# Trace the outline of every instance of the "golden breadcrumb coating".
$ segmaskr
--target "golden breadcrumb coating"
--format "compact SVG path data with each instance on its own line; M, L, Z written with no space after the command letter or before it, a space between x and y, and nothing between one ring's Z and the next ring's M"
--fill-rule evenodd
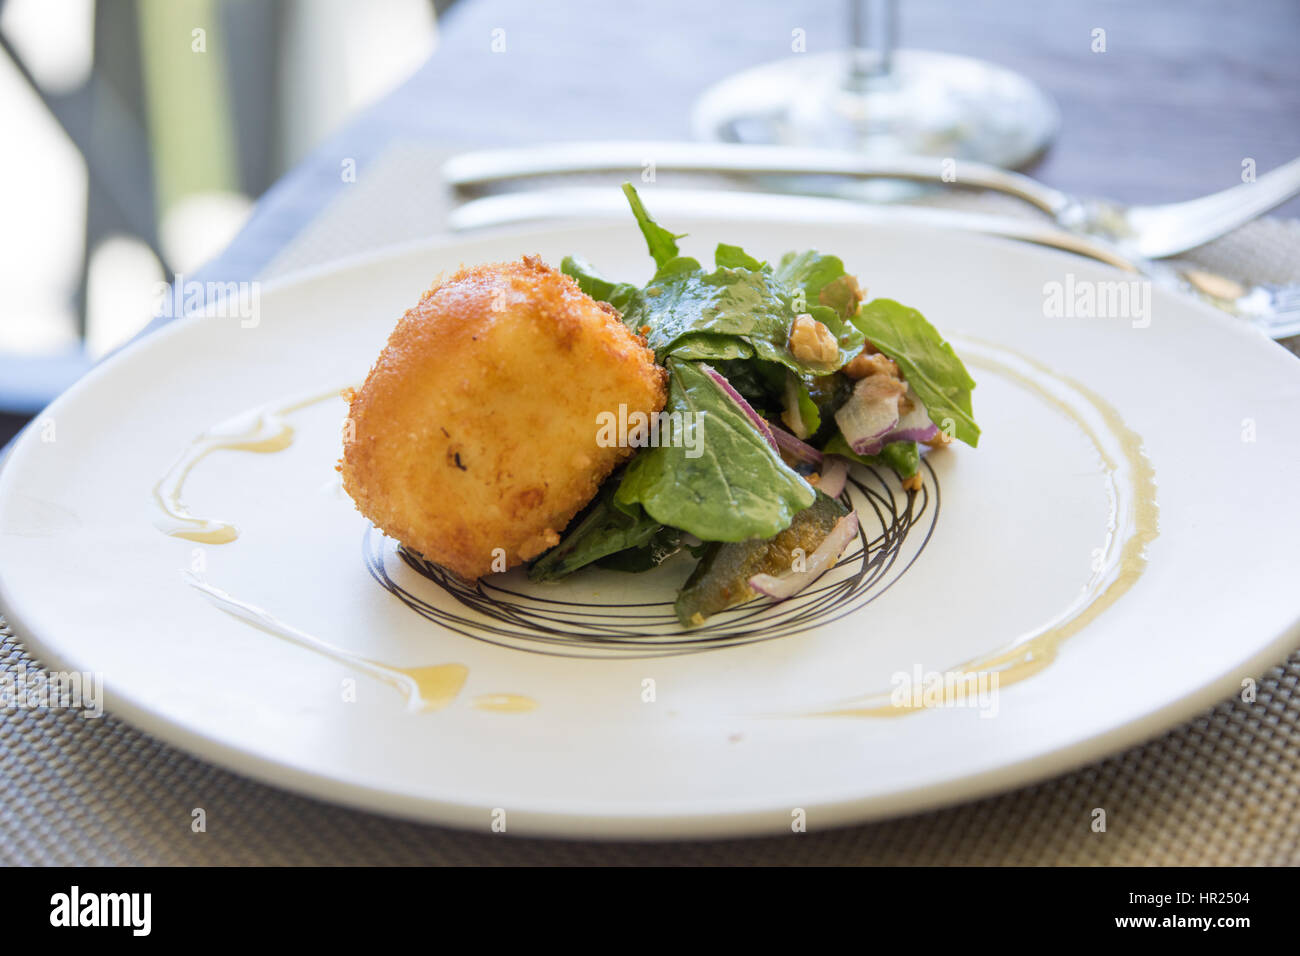
M559 534L632 449L598 445L598 416L603 412L659 412L666 401L666 374L643 339L626 328L613 308L587 297L572 279L531 256L520 261L465 268L433 286L399 322L361 388L349 396L350 410L340 466L344 486L362 514L389 536L469 580L527 561L559 542Z

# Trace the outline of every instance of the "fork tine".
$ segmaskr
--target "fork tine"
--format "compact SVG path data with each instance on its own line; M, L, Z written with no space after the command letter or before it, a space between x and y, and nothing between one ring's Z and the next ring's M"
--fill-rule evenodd
M1142 255L1152 259L1172 255L1218 237L1259 216L1300 192L1300 156L1248 182L1243 182L1216 193L1183 202L1152 206L1130 206L1125 215L1135 235L1127 241Z

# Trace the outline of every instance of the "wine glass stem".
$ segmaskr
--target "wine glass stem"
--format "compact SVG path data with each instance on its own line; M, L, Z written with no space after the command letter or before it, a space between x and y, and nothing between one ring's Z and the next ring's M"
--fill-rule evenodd
M863 91L889 78L893 68L892 59L898 33L897 0L850 0L850 35L852 47L850 85L852 89Z

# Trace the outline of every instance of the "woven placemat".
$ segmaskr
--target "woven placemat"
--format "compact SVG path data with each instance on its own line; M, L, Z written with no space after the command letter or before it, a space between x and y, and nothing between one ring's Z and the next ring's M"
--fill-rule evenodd
M1300 864L1300 656L1299 652L1262 676L1254 703L1228 700L1153 742L1055 780L956 808L846 829L761 839L655 844L531 840L487 833L467 833L399 821L326 804L262 785L186 755L109 715L90 720L69 709L10 710L0 722L0 862L55 864L285 865L368 864L725 864L752 865L813 864L1169 864ZM9 632L0 625L0 662L7 671L34 663ZM1093 810L1106 810L1106 832L1092 832ZM194 808L205 810L206 832L191 831Z
M111 716L86 720L77 709L0 708L0 864L322 865L327 864L1020 864L1235 865L1300 863L1300 655L1299 651L1261 676L1253 701L1231 698L1154 741L1051 781L949 809L851 828L764 839L655 844L530 840L488 833L464 833L340 808L263 785L191 757ZM264 278L380 245L435 234L450 204L435 175L443 152L401 147L368 171L271 264ZM1300 222L1262 219L1187 257L1189 262L1249 281L1300 281ZM0 674L28 674L39 665L0 618ZM929 198L927 202L1019 215L1025 211L998 196ZM196 807L205 811L206 830L195 833L191 826ZM1096 808L1106 810L1106 832L1092 830Z

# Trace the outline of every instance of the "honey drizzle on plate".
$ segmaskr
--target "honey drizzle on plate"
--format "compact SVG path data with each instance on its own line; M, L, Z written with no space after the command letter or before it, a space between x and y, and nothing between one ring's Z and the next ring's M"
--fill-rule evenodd
M1095 392L1035 360L990 343L967 339L975 348L967 363L1000 375L1029 390L1076 423L1096 448L1107 480L1110 514L1104 562L1085 585L1082 595L1055 619L1005 646L949 670L975 680L950 685L960 699L974 686L989 686L988 676L996 675L998 689L1036 675L1054 661L1062 644L1094 621L1132 588L1147 567L1146 549L1159 535L1155 472L1146 455L1141 436L1128 427L1115 408ZM879 690L816 712L809 716L862 717L895 717L927 709L924 704L892 702L889 692ZM1070 389L1090 407L1118 445L1118 455L1113 455L1094 428L1070 403L1035 379L1035 374ZM1003 352L1012 362L993 357L990 352ZM1015 367L1015 362L1030 370L1029 374Z
M336 388L302 398L294 399L277 406L262 406L233 417L211 427L193 440L153 488L154 501L164 514L156 523L165 534L205 544L225 544L237 540L239 530L232 522L194 516L182 502L184 483L196 465L214 451L233 450L260 453L274 453L287 449L294 440L294 429L284 418L291 413L340 395L341 389Z
M481 710L505 713L519 713L534 710L538 705L534 699L519 694L489 694L476 697L473 702L474 707Z
M442 710L458 697L468 676L468 668L458 663L411 667L400 667L369 659L329 643L281 621L263 609L235 598L223 590L209 584L187 571L185 577L191 585L206 595L217 607L266 632L366 673L396 687L405 697L408 710L415 713Z
M228 544L239 538L238 528L231 522L192 515L181 500L185 482L195 466L216 450L231 450L273 454L291 447L296 434L286 415L341 395L343 389L336 388L272 405L261 406L221 422L200 434L181 454L153 490L153 498L163 514L156 524L167 535L207 544ZM242 601L186 571L186 580L221 609L270 634L361 671L396 688L403 695L409 712L422 713L443 710L458 698L469 675L467 666L457 663L402 667L367 658L339 647L281 621L260 607ZM536 701L518 694L485 694L473 700L475 709L505 713L525 713L538 707ZM332 491L339 482L333 476L326 486Z

